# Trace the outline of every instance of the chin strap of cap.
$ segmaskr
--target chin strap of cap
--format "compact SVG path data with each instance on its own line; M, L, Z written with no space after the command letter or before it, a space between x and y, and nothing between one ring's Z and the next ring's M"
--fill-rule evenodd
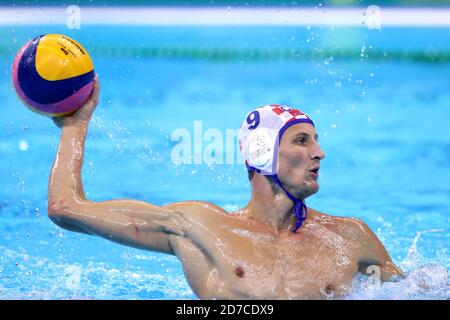
M294 228L292 232L295 233L302 225L303 221L307 218L307 214L308 210L303 200L300 200L295 197L284 188L279 179L276 173L275 175L271 175L275 181L291 200L294 202L293 213L297 220Z

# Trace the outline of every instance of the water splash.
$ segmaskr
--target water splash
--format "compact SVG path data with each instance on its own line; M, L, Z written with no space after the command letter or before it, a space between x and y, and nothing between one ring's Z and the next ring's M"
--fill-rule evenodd
M447 232L443 229L432 229L417 232L413 240L411 245L408 249L406 258L398 264L405 273L403 277L395 277L389 282L380 283L371 281L370 277L359 275L354 279L352 293L345 298L351 300L366 299L392 300L405 299L414 300L443 299L450 299L450 292L449 271L443 262L435 263L428 263L424 264L424 259L421 255L418 249L418 245L419 241L424 234Z
M417 246L418 242L423 235L429 233L436 233L445 232L445 230L443 229L431 229L429 230L419 231L417 232L412 244L408 250L406 259L400 264L401 269L406 269L406 270L418 265L421 259L420 255L418 251Z
M410 299L408 300L446 299L450 299L450 290L448 270L444 266L435 264L430 264L419 266L410 272L406 273L404 278L395 280L391 282L377 283L372 282L367 276L358 275L354 281L353 286L353 292L345 298L351 300L367 299L388 300Z

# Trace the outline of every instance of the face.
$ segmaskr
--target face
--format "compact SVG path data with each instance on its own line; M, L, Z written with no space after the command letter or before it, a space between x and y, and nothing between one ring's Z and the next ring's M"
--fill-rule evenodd
M324 159L325 155L320 146L315 128L311 124L305 123L300 123L290 126L284 133L281 139L279 147L278 170L278 176L283 185L290 193L299 198L305 198L317 192L319 188L318 179L318 174L321 160Z

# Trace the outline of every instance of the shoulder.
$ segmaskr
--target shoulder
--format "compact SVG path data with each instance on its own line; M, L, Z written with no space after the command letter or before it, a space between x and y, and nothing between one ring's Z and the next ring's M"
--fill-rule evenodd
M210 202L205 201L201 201L194 200L190 201L184 201L176 202L161 206L164 208L171 209L171 210L182 209L202 209L214 211L222 213L228 213L223 208Z
M358 218L352 217L333 216L328 214L323 213L313 209L308 209L310 210L310 214L313 220L316 220L328 228L349 240L366 242L372 240L375 235L367 224L362 220Z
M183 201L181 202L177 202L162 206L163 208L171 210L177 212L183 216L187 217L198 218L206 218L210 216L217 218L221 216L226 216L228 215L227 211L220 207L210 202L204 201Z
M350 217L341 217L329 215L312 210L312 219L320 219L321 223L348 241L349 245L353 248L356 256L360 265L378 265L383 267L383 279L388 279L389 275L402 273L400 269L393 263L389 255L381 241L365 222L358 218Z
M363 229L368 228L367 224L362 221L361 219L353 217L350 217L336 216L324 213L311 208L308 208L308 215L314 220L320 220L326 222L337 224L348 227L352 228L356 228Z

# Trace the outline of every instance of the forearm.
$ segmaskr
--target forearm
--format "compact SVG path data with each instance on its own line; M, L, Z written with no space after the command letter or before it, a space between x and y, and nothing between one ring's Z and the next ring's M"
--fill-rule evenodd
M63 126L59 145L54 163L50 174L49 181L48 192L49 206L51 206L51 202L62 201L74 201L79 202L85 200L81 176L81 172L84 155L84 145L88 127L87 123L73 121L68 123Z

